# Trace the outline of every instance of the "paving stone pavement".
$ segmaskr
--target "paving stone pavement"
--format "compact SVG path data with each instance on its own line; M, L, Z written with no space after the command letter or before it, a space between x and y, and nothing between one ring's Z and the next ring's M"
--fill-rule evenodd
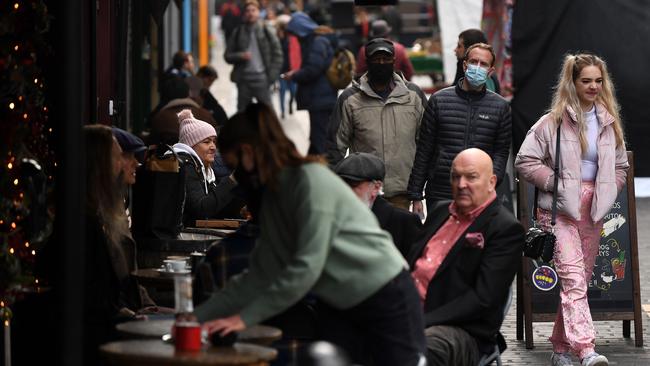
M604 321L594 322L597 334L596 339L596 351L607 356L611 365L640 366L650 365L650 315L643 311L643 328L644 346L639 348L634 346L634 327L632 323L631 339L622 338L622 321ZM513 299L513 303L502 326L502 331L509 347L502 356L503 365L550 365L549 361L552 350L548 339L552 330L552 323L534 323L533 328L535 349L530 350L526 349L524 341L516 340L516 300ZM650 258L650 204L650 198L637 198L636 204L637 210L637 219L641 292L641 304L650 304ZM579 365L579 360L574 358L574 365Z

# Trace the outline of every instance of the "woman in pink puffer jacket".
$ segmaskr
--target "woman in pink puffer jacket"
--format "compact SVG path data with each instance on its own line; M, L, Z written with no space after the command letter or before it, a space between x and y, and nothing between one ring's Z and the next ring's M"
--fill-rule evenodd
M579 357L583 366L608 365L607 357L595 353L595 334L587 298L587 290L598 251L603 220L625 183L628 166L623 130L613 86L608 74L605 62L600 58L591 54L566 55L549 113L543 116L529 131L516 157L515 166L521 176L539 189L538 216L541 226L550 228L554 175L553 169L556 157L556 137L558 122L561 121L560 134L560 174L557 191L558 212L555 228L557 240L554 256L554 264L561 282L560 304L550 340L553 345L552 365L571 365L571 352Z

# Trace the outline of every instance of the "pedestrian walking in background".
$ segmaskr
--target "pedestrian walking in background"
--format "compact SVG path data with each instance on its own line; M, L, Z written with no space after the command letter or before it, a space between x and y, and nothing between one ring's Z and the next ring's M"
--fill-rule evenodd
M423 212L422 201L423 197L422 192L426 184L425 196L429 212L435 201L451 199L451 190L449 175L451 163L458 153L466 148L477 147L489 154L493 161L494 172L497 177L497 186L504 178L511 142L511 111L509 103L496 93L487 90L486 83L488 76L493 70L495 56L491 46L479 42L469 48L463 66L466 76L460 79L459 84L438 91L430 97L418 138L417 149L408 185L408 194L413 203L413 210L419 213Z
M218 13L221 17L221 27L224 32L224 36L226 41L229 39L232 33L241 23L242 12L238 1L234 0L226 0L221 6Z
M294 71L300 69L301 65L301 53L300 44L298 38L294 35L286 32L286 27L292 16L285 14L281 14L276 21L277 34L281 44L283 52L283 64L281 70L281 75L290 71ZM281 113L281 117L285 119L285 103L286 93L289 92L289 100L288 107L290 116L293 112L293 105L297 87L296 82L292 80L286 80L280 76L279 82L280 86L279 91L279 97Z
M284 80L295 81L298 85L296 98L298 110L308 110L310 119L310 141L309 154L324 154L330 115L336 101L337 93L328 80L326 74L327 70L331 63L334 53L334 46L328 37L321 32L317 33L317 29L323 30L306 13L298 12L293 14L291 19L286 28L287 32L298 37L300 44L302 61L300 69L284 73Z
M170 78L175 77L185 78L194 75L195 66L193 57L191 53L185 52L179 49L173 56L172 61L172 65L165 71L163 76L163 80L166 80Z
M274 29L264 24L260 17L260 6L257 0L247 0L244 7L244 22L235 29L228 40L224 57L227 62L234 65L231 75L231 79L238 87L237 111L242 111L255 97L257 101L271 106L270 87L278 77L283 59L282 50Z
M202 82L202 87L200 91L200 97L202 102L201 106L212 113L212 115L218 126L222 126L227 121L228 117L224 109L214 96L209 90L212 84L217 80L218 76L216 69L208 64L200 67L197 72L196 77L200 78Z
M571 365L571 354L578 356L584 366L608 365L607 357L595 353L595 334L587 297L588 286L598 252L604 216L608 213L625 183L628 167L622 122L619 113L619 106L614 94L614 88L605 63L600 57L590 54L566 55L549 111L529 131L516 157L515 166L522 177L539 189L538 214L541 225L550 230L553 195L557 195L558 213L554 230L557 240L553 260L561 284L560 303L550 340L553 346L552 365ZM559 131L561 141L559 162L561 173L556 193L553 190L555 177L553 168L556 160L556 138Z
M405 79L410 81L413 75L414 71L412 64L407 54L404 46L390 37L391 32L391 28L385 20L376 20L372 23L371 34L370 32L371 38L385 38L390 40L394 46L394 56L395 58L394 69L402 73L402 75ZM366 58L365 47L361 47L358 53L356 68L356 75L359 77L365 73L368 69Z
M395 72L394 66L396 61L394 44L390 40L382 38L376 38L366 44L364 54L367 60L368 70L358 81L354 81L339 97L331 117L328 147L328 159L333 166L343 159L348 149L352 152L363 152L373 154L382 160L387 168L384 186L386 200L398 207L408 210L411 203L407 195L407 185L416 151L416 142L426 105L426 97L418 86L405 80L402 76Z
M487 38L481 30L477 29L467 29L459 34L457 45L454 51L457 58L457 68L455 77L452 85L457 85L460 79L465 76L464 69L464 64L466 53L470 46L479 43L483 43L488 44ZM491 72L486 83L487 89L500 95L500 85L495 72Z

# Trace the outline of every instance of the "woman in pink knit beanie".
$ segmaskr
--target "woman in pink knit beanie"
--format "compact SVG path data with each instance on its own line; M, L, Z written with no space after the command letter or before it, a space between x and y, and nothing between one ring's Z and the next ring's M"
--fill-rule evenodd
M190 109L184 109L178 115L180 128L179 133L179 142L172 147L182 161L186 176L186 193L184 213L184 226L196 226L196 220L229 217L239 217L239 212L244 203L240 200L235 198L230 191L235 185L234 181L227 176L218 182L212 168L216 153L216 129L208 123L195 118Z

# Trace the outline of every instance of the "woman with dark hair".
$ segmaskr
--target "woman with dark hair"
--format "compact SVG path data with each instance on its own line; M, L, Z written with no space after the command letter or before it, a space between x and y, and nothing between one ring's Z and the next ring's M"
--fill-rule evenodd
M605 63L600 57L590 54L566 55L555 90L550 109L529 131L516 157L515 166L524 179L535 185L539 189L538 214L542 226L550 230L551 214L554 193L557 198L557 217L554 229L557 240L553 260L561 284L560 301L551 339L553 347L551 361L553 366L572 365L571 352L579 357L583 366L604 366L608 364L607 357L595 353L595 334L587 297L588 284L591 279L600 241L604 217L609 211L625 183L628 165L622 124L612 82ZM553 167L558 158L561 169L560 176L555 178ZM559 132L560 138L559 158L556 153L556 139ZM553 193L554 179L558 179L557 191Z
M414 285L406 269L405 262L393 244L388 233L380 229L372 213L354 194L346 184L315 157L302 157L284 133L276 116L270 108L261 104L250 104L245 111L234 115L223 128L218 138L218 144L225 162L235 170L234 175L238 183L247 194L249 207L260 228L260 235L250 258L249 271L231 279L227 285L194 311L209 333L218 332L224 335L261 322L289 308L309 292L319 299L319 318L324 322L322 337L343 346L359 363L365 355L358 355L357 342L362 341L377 365L416 365L423 359L424 339L421 305Z
M123 239L130 236L123 200L124 194L122 179L120 175L122 167L121 147L113 136L111 128L101 125L84 126L87 168L86 173L85 235L85 261L84 296L85 300L84 315L84 340L85 364L99 364L98 345L116 339L115 326L118 322L135 318L136 312L142 305L138 284L129 274L127 261L121 243Z

